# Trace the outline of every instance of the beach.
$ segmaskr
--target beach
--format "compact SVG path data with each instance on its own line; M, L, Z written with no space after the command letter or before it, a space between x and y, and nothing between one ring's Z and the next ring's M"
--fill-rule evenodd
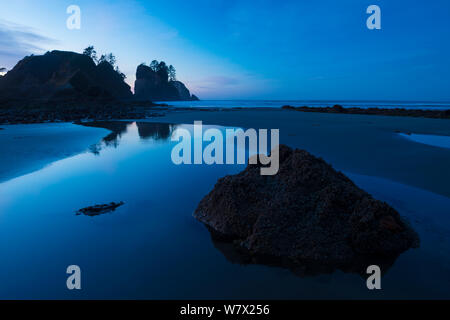
M214 111L207 110L186 110L169 112L165 116L144 120L153 122L180 123L192 124L197 120L202 120L204 124L210 124L248 128L280 129L280 142L292 147L304 149L332 164L335 169L364 175L380 177L427 190L450 197L450 170L448 166L450 162L450 149L440 148L418 143L412 142L402 137L399 133L412 133L434 135L450 136L450 120L444 119L432 119L405 117L311 113L307 113L276 109L246 109Z
M2 223L0 230L0 249L7 262L0 267L0 298L87 299L316 299L408 299L449 298L450 235L448 209L450 202L449 177L450 149L412 141L408 133L429 135L450 136L449 120L397 117L308 113L277 109L177 110L168 111L164 116L140 120L128 119L116 124L83 126L68 123L2 126L0 133L3 149L9 151L1 156L4 180L0 185L0 207ZM309 152L324 159L351 179L359 187L395 208L420 235L420 249L411 249L400 255L394 263L386 268L381 291L373 292L366 289L364 276L336 269L326 272L312 269L302 274L296 274L287 269L242 261L229 245L213 240L207 229L192 216L199 202L214 186L219 178L242 171L244 165L174 165L169 158L175 142L170 142L170 134L179 124L188 129L197 120L223 131L227 127L280 129L280 142ZM60 286L65 280L64 268L73 263L80 265L87 280L81 292L73 293ZM76 215L79 210L90 206L114 202L122 204L116 211L96 216ZM105 127L118 131L112 135Z
M270 108L259 109L192 109L168 110L161 116L138 120L144 122L179 124L192 124L196 121L203 121L203 124L249 128L280 129L280 142L289 146L306 150L332 164L335 169L347 172L384 178L430 191L450 198L450 171L448 167L450 160L450 149L428 145L411 141L405 138L405 134L414 134L450 136L450 120L440 119L341 114L308 113ZM108 131L100 128L83 127L67 123L43 124L1 126L6 130L0 130L0 142L2 146L0 181L38 169L53 161L82 152L100 140Z

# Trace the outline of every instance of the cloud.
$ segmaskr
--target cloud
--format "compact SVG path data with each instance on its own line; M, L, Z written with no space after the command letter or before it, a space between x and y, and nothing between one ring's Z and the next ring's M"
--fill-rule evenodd
M35 53L41 53L45 51L41 46L48 44L55 44L59 41L41 35L33 29L25 26L8 22L4 20L0 20L0 61L2 61L2 67L12 68L18 60L22 59L25 56Z

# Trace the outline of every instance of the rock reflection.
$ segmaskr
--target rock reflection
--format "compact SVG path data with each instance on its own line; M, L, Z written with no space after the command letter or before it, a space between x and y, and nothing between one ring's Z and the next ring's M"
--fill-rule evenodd
M206 227L210 232L212 242L215 248L220 251L229 262L240 265L263 265L271 267L277 267L287 269L297 276L303 278L335 273L338 269L346 273L353 273L358 274L365 279L368 276L366 272L368 266L372 265L376 265L380 267L382 275L386 274L394 264L399 255L392 257L357 257L351 264L343 265L328 265L321 263L306 261L300 264L289 261L280 257L276 257L257 255L252 255L248 253L241 247L230 241L216 236L214 231Z
M94 122L90 122L82 123L83 126L102 128L110 130L112 132L105 137L104 137L100 143L90 146L89 151L97 156L104 147L112 147L117 148L123 135L128 132L133 125L136 125L138 134L141 140L147 140L151 139L164 141L169 139L177 126L173 124L161 123L139 122L115 121L96 121Z
M175 125L160 123L150 123L138 122L136 123L138 130L140 138L145 140L151 138L155 140L162 140L164 141L170 138L175 127Z

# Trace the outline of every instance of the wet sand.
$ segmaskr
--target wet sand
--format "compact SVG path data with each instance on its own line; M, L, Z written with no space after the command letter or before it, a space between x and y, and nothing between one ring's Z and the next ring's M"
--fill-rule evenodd
M415 142L401 136L398 132L450 136L450 120L403 117L343 114L308 113L277 109L267 109L197 110L180 109L168 112L165 116L152 118L143 121L179 124L183 123L192 124L197 120L202 120L204 124L230 126L246 128L280 128L280 142L290 146L304 149L332 164L337 170L364 175L383 178L450 197L450 149L437 147ZM37 170L52 162L87 150L89 146L96 143L110 132L104 129L84 127L66 123L58 124L42 124L1 126L5 129L0 131L0 143L2 150L0 157L0 182Z
M202 120L205 124L231 126L246 128L280 128L280 142L290 146L304 149L315 155L323 158L339 170L352 173L384 178L446 196L450 198L450 149L435 147L411 141L402 137L399 132L450 136L450 120L405 117L343 114L308 113L276 109L237 109L221 111L201 110L184 110L167 113L165 116L146 120L151 122L184 123L192 124L196 120Z
M75 257L84 257L85 268L101 279L88 293L94 298L116 297L137 298L205 298L328 298L402 298L449 298L449 257L450 239L448 210L450 198L448 185L450 149L434 147L412 141L401 136L397 131L450 136L450 126L447 120L350 115L291 113L280 110L186 111L175 112L147 121L171 123L191 123L201 119L206 124L261 128L280 128L281 142L305 149L324 158L351 178L355 183L378 199L388 202L409 220L421 237L421 248L403 253L383 278L383 290L376 295L366 290L364 278L341 273L296 279L277 269L228 263L210 243L207 231L194 223L191 214L199 200L213 186L219 175L206 174L201 178L206 182L191 188L200 171L184 166L170 167L164 153L170 149L144 156L140 153L130 153L130 149L117 149L132 161L116 166L117 170L104 169L100 161L84 174L73 167L97 156L85 154L59 162L46 170L2 184L2 199L13 201L9 209L3 208L2 233L5 255L16 259L2 266L11 279L4 288L4 296L10 298L13 288L20 298L25 292L30 297L40 294L50 298L61 297L59 277L49 285L44 277L38 277L38 285L29 291L29 277L11 277L20 270L18 262L33 265L36 257L29 254L29 248L34 248L42 261L56 261L42 270L53 273ZM43 149L54 150L57 156L64 157L63 148L78 145L80 153L109 134L107 130L64 124L46 124L41 127L30 127L27 143L14 143L12 136L26 136L21 125L8 128L10 137L1 137L0 145L9 147L11 153L30 147L28 157L21 155L22 165L35 160L52 162ZM87 223L74 214L75 210L91 203L106 203L111 200L125 200L124 214L104 215L108 224ZM121 279L120 292L108 290L110 281L99 266L104 264L112 280L127 269L121 261L128 261L129 248L142 248L143 253L132 257L146 278L138 290L129 284L136 270ZM134 134L140 137L152 137L153 129L146 133L135 126ZM211 273L212 281L204 281L208 270L219 270L218 276ZM109 188L115 181L120 181L121 188ZM161 179L165 180L168 188L159 188ZM157 226L150 238L148 226ZM180 278L185 280L183 290L179 290ZM150 160L158 160L162 167L154 166ZM215 166L207 170L223 170L223 166ZM147 213L163 210L165 215ZM1 166L8 163L2 154ZM75 180L61 179L60 174ZM35 207L45 211L36 214ZM179 201L172 201L175 193ZM39 281L45 282L45 290ZM187 269L190 277L185 278Z
M82 152L88 149L90 145L95 144L102 138L110 132L100 128L89 128L67 123L53 123L51 124L2 125L3 130L0 130L0 145L1 149L0 158L0 182L6 181L15 177L36 171L53 162Z

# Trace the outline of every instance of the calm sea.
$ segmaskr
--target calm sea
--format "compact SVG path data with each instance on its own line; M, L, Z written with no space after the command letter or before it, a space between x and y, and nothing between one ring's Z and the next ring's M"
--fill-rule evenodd
M337 104L341 105L344 107L352 107L369 108L373 107L386 108L428 109L442 110L450 109L450 102L422 102L400 101L334 101L282 100L202 100L200 101L164 101L159 103L166 103L178 107L218 108L234 108L238 107L247 108L279 108L285 105L297 106L322 107L331 107Z

